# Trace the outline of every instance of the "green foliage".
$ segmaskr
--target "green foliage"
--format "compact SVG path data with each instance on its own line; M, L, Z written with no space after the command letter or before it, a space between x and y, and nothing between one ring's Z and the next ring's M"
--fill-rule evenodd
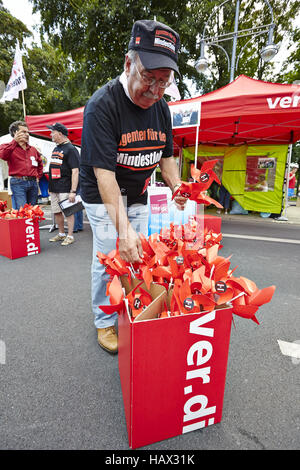
M190 96L191 88L199 94L208 92L226 85L229 81L228 63L224 52L217 46L207 46L204 50L210 61L210 72L206 75L198 74L195 68L195 62L200 56L200 42L205 25L208 25L205 34L206 38L233 32L236 0L228 1L222 9L218 8L224 1L198 0L149 0L145 2L141 0L31 0L34 11L40 13L42 21L40 32L42 43L41 48L34 43L23 55L23 63L28 86L24 93L25 97L27 114L39 114L57 112L76 108L84 105L91 94L110 79L121 73L133 23L139 19L155 19L167 24L180 33L181 41L181 48L179 56L179 66L182 78L176 78L181 95L186 98ZM238 67L234 76L242 74L269 81L290 82L300 79L300 50L299 46L300 30L293 26L293 19L299 16L300 4L298 0L271 0L276 26L274 36L275 43L285 40L291 48L287 53L287 60L279 74L275 76L273 63L263 63L259 57L260 51L267 41L267 34L256 36L246 36L238 38L237 47ZM16 41L18 38L21 46L31 34L23 23L12 16L3 6L0 0L0 79L6 83L10 76ZM272 23L266 1L250 0L240 0L239 30L248 29ZM10 122L23 117L22 103L21 99L0 105L0 134L6 133ZM220 43L231 58L232 39Z

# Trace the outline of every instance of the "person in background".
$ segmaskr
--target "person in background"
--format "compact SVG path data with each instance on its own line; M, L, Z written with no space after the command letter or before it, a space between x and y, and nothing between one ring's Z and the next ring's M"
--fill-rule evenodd
M292 163L291 162L290 167L291 170L289 174L288 189L288 197L289 199L293 197L294 197L295 193L296 181L296 175L298 168L298 164L296 163Z
M79 153L75 146L72 145L68 138L68 129L62 124L57 122L56 124L46 126L51 130L52 141L58 144L53 150L49 167L49 192L51 200L51 210L55 217L55 221L58 226L59 233L48 241L52 242L61 242L62 247L74 243L73 229L74 227L74 215L67 216L68 235L65 234L64 225L64 216L58 202L68 199L71 203L75 203L79 174Z
M165 90L172 81L173 71L178 72L178 52L180 41L178 33L164 24L150 20L138 20L133 26L123 73L96 91L85 106L83 126L80 174L80 187L83 201L93 234L92 287L92 305L99 346L111 353L116 353L118 349L117 337L114 325L118 314L107 315L99 309L99 305L106 305L109 301L106 294L108 276L97 258L97 251L107 254L116 247L116 240L119 236L119 253L124 260L130 263L139 262L143 253L138 231L148 236L147 187L153 172L159 163L163 179L173 192L181 185L177 164L173 156L173 143L171 118L169 108L163 97ZM173 200L182 211L186 202L185 198L178 196Z
M13 208L18 210L26 204L36 205L38 197L38 184L39 180L43 175L43 165L41 156L37 149L29 144L29 131L26 123L22 121L14 121L9 127L9 132L13 139L10 143L5 143L0 146L0 158L7 162L9 170L9 179L10 189L12 193Z
M230 199L231 195L230 194L225 187L221 184L219 190L219 203L224 207L225 211L224 213L227 214L230 207ZM219 208L216 213L221 214L221 210Z
M82 210L77 212L74 215L74 226L73 233L76 233L80 231L83 231L83 212ZM78 189L76 193L80 195L80 189Z

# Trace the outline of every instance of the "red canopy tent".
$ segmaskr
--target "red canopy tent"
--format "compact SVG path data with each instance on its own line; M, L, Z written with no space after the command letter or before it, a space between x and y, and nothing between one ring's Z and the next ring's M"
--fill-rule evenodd
M198 144L233 145L241 145L246 143L251 145L266 144L290 144L300 140L300 85L295 85L271 83L257 80L241 75L231 83L217 90L195 98L169 103L171 111L185 104L201 103L201 119L199 128L198 139ZM83 107L74 110L52 114L33 116L27 116L26 120L31 134L50 137L50 131L45 125L60 122L68 127L70 140L76 145L80 145L83 119ZM195 146L197 126L184 126L173 129L175 154L179 147Z
M294 85L271 83L257 80L241 75L231 83L217 90L196 98L170 103L170 111L174 106L179 110L181 105L201 103L201 116L198 137L198 144L231 145L239 145L246 144L250 145L269 144L278 145L294 143L300 139L300 85ZM174 142L177 147L195 146L197 127L184 127L173 128Z
M50 130L45 126L54 124L55 122L59 122L63 124L68 128L69 132L68 136L71 142L75 145L81 146L81 139L83 120L83 114L84 106L73 110L57 113L38 115L26 116L26 122L28 126L29 130L31 134L45 137L50 138Z

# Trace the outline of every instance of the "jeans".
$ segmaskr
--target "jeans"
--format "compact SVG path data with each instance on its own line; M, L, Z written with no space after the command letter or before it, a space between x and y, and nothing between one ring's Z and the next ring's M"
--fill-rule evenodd
M106 294L106 287L109 276L106 272L104 266L99 261L97 257L97 251L106 254L116 248L117 233L104 205L102 204L90 204L83 202L88 217L93 234L93 249L91 271L91 282L92 310L94 314L94 323L97 328L105 328L114 325L117 316L116 312L109 316L99 309L99 305L109 305L109 299ZM148 209L147 205L134 205L127 208L128 218L133 228L137 232L141 232L148 237Z
M219 195L219 201L222 206L226 209L229 209L230 203L230 199L231 195L223 185L220 186Z
M38 183L34 180L26 181L28 180L23 180L19 178L11 177L10 181L10 185L13 195L14 203L15 207L14 208L18 210L22 207L27 203L28 204L34 205L37 203L38 195Z
M83 212L82 210L77 212L74 215L74 231L83 230Z

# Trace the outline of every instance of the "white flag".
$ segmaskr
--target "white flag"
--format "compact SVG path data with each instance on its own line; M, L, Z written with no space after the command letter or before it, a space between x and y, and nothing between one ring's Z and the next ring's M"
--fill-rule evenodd
M11 101L14 99L18 99L19 95L19 91L23 90L27 88L27 84L22 63L22 55L20 49L18 39L17 42L14 60L11 75L6 87L3 95L0 100L0 104L6 101Z
M165 89L165 94L167 94L173 98L175 98L174 101L181 100L181 97L177 86L175 80L173 80L173 81L169 86L169 87Z

